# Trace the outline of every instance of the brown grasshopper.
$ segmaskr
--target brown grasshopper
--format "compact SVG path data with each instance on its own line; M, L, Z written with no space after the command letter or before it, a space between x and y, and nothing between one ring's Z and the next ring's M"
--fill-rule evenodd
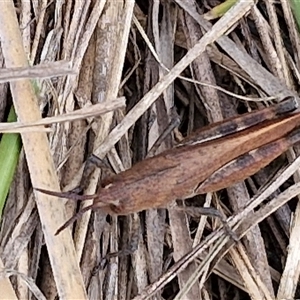
M296 110L298 104L294 98L290 97L282 102L267 108L249 113L213 124L193 133L174 148L142 161L136 164L131 168L110 178L99 188L96 194L83 196L66 193L53 192L41 189L35 190L51 195L79 200L95 199L93 204L82 209L62 226L57 233L61 231L88 210L100 208L108 214L124 215L152 208L158 208L167 207L170 202L176 199L185 199L196 195L219 190L243 180L252 175L264 167L294 144L300 141L300 121L300 112Z

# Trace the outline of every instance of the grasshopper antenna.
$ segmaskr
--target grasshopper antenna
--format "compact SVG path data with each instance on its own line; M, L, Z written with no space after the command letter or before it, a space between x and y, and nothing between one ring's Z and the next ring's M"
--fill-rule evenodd
M60 227L58 229L55 234L55 236L59 234L62 231L72 224L72 223L81 218L83 214L93 208L94 204L89 205L81 209L69 219Z
M51 191L43 189L38 188L34 188L35 190L45 194L58 197L65 198L73 200L81 200L79 201L91 200L97 197L97 194L91 195L79 195L75 193L71 192L61 192Z
M73 200L78 200L82 201L95 199L94 198L98 195L80 195L73 193L65 192L67 193L44 190L46 189L35 188L35 190L43 193L46 194L53 196L61 197ZM55 235L58 235L61 231L65 229L78 219L81 218L84 213L88 211L94 207L94 203L90 205L85 207L81 209L69 219L56 231Z

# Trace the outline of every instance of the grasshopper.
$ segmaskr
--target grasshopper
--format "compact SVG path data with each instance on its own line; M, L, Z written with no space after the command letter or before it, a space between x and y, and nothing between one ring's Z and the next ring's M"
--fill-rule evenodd
M125 215L152 208L164 208L175 199L185 199L197 195L220 190L245 179L257 172L283 153L291 146L300 141L300 113L297 109L297 102L295 98L289 97L281 102L269 107L232 118L213 124L195 132L173 148L137 163L131 168L104 181L96 194L83 196L66 193L62 193L35 188L36 190L50 195L80 200L94 199L93 204L82 209L59 228L58 233L73 222L85 212L91 209L100 209L109 214Z

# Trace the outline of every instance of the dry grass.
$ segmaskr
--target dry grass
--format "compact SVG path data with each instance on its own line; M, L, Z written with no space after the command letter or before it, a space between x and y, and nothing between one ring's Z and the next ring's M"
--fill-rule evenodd
M95 193L99 180L107 175L106 169L91 167L85 161L92 152L109 163L115 173L130 168L132 163L143 159L164 130L174 121L176 129L164 139L157 151L163 151L197 128L243 112L264 107L268 100L295 94L299 83L299 38L287 0L280 3L260 2L252 8L252 1L242 1L227 14L212 25L203 18L203 13L214 1L196 9L190 1L116 1L93 0L89 1L66 1L64 5L59 1L17 1L17 8L7 1L1 4L0 19L1 60L8 70L0 74L0 80L11 80L11 94L21 126L13 128L22 128L23 151L20 156L18 168L3 215L0 234L0 267L5 266L0 284L0 299L54 299L57 295L62 299L192 299L290 299L299 297L298 279L299 275L300 221L298 199L300 189L298 170L300 166L299 151L296 147L254 176L223 191L196 198L204 206L215 206L229 216L236 212L227 222L243 239L236 244L219 228L219 221L205 217L193 218L179 210L156 209L124 217L108 217L102 212L86 213L73 229L54 236L55 231L76 209L75 203L38 193L34 199L31 186L53 190L69 190L81 185L86 195ZM0 84L1 108L8 107L10 97L6 84ZM129 254L111 255L123 249L128 249L130 244L134 249ZM31 77L36 76L39 93L34 93ZM53 124L48 135L41 125L63 121ZM126 96L126 108L116 99L120 96ZM47 63L47 67L28 68L28 61L31 66ZM180 118L179 127L174 116L175 108ZM50 118L42 122L40 110ZM39 126L28 132L28 123ZM265 207L260 204L267 199L272 199ZM60 70L56 61L63 61ZM103 102L106 110L103 114Z

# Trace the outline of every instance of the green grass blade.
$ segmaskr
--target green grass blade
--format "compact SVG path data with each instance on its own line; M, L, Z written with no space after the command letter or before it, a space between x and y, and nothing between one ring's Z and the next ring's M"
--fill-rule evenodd
M0 179L1 177L0 184L0 217L1 219L3 209L13 178L17 165L22 145L20 135L16 133L5 133L2 137L0 144ZM8 117L7 122L13 122L17 121L17 117L14 109L12 105Z
M298 27L298 32L300 28L300 2L296 0L291 0L290 2L292 11L296 22Z

